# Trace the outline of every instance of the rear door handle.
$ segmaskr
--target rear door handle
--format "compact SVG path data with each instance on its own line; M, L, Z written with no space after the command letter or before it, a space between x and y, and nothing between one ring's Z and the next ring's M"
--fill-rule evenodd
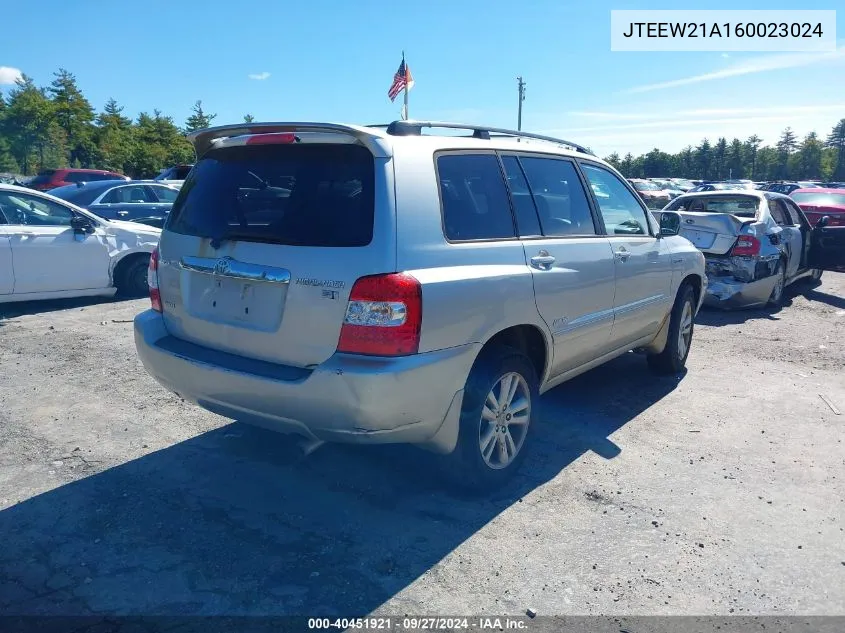
M627 250L623 249L614 252L615 257L622 261L622 262L626 262L630 256L630 254Z
M532 257L530 260L532 267L542 270L549 270L555 261L555 257L548 254L548 251L541 251L539 255Z

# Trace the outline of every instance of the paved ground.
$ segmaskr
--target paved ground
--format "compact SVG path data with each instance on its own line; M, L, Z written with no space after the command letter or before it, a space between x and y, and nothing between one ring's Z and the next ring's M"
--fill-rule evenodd
M147 302L71 302L0 307L0 613L122 614L203 614L522 613L529 607L541 614L845 614L845 275L825 275L824 285L777 312L701 313L686 376L659 380L646 371L644 359L631 354L545 395L536 453L513 484L480 501L455 496L429 473L432 457L402 448L369 449L327 446L303 459L286 437L236 424L202 411L165 392L146 375L135 356L130 320ZM819 394L844 413L837 416Z

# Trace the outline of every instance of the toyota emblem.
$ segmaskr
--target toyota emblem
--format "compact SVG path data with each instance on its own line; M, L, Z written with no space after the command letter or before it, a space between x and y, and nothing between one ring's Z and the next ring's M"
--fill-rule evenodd
M213 271L215 275L225 275L229 273L230 269L230 258L222 258L217 260L214 266L214 271Z

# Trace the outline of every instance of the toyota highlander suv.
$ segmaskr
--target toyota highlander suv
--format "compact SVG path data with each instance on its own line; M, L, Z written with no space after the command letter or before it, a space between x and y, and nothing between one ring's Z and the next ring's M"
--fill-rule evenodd
M199 157L173 206L148 270L152 307L134 318L136 350L148 372L166 388L218 415L305 437L311 442L412 443L443 454L462 483L483 488L509 476L526 456L536 426L540 393L632 349L645 354L652 369L666 374L682 371L689 352L695 319L706 285L703 254L679 234L680 215L664 211L659 226L631 185L610 166L575 143L508 130L418 121L399 121L384 127L319 123L251 123L200 130L190 136Z

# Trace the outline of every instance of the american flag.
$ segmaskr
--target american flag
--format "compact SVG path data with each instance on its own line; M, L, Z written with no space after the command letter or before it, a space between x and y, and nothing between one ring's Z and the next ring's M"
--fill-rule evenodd
M411 73L403 57L402 61L394 77L393 82L388 92L388 96L392 102L403 89L409 90L413 87L414 83Z

